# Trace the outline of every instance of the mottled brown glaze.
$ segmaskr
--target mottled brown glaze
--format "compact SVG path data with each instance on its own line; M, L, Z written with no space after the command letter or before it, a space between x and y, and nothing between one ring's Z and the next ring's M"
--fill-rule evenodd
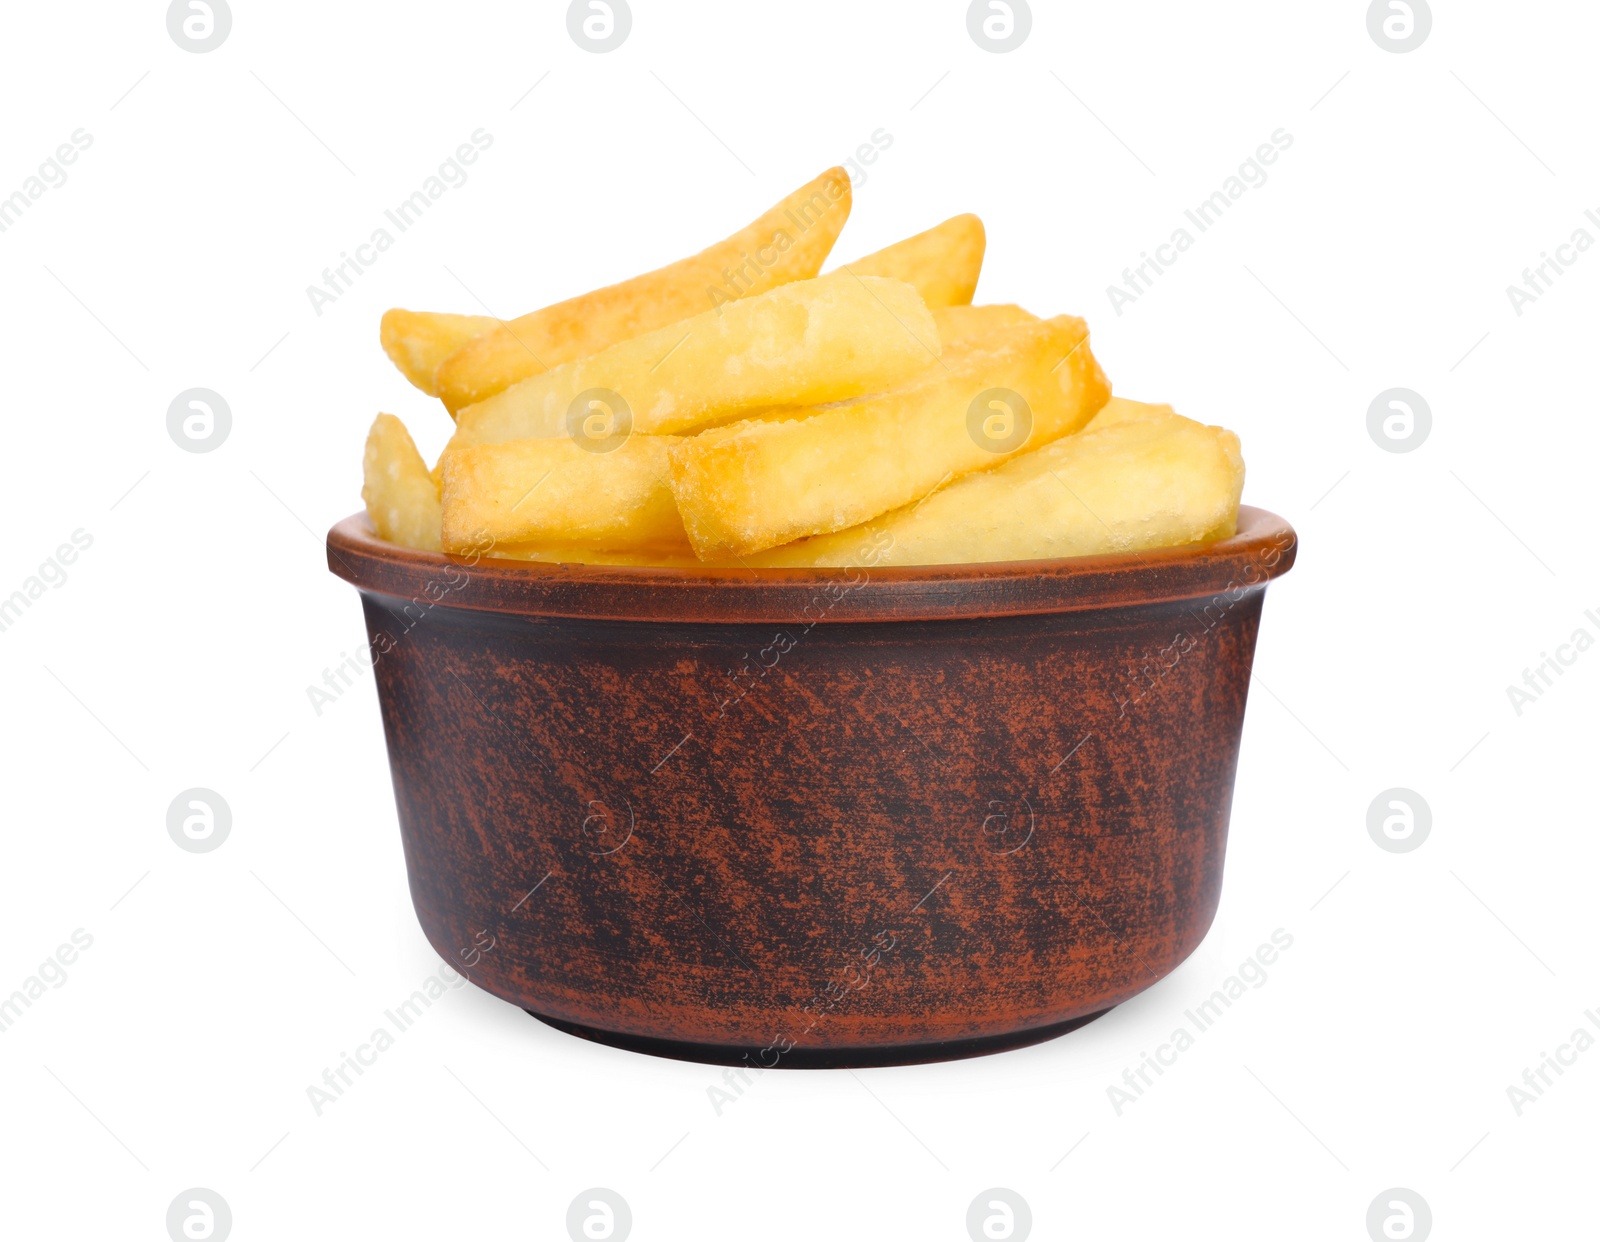
M477 984L565 1030L644 1051L761 1066L880 1064L967 1055L1047 1038L1105 1011L1162 978L1200 943L1216 910L1240 734L1265 583L1293 564L1296 537L1281 518L1245 507L1236 537L1201 548L1009 565L807 571L647 570L463 560L388 546L357 515L329 532L329 567L362 591L414 905L431 944Z

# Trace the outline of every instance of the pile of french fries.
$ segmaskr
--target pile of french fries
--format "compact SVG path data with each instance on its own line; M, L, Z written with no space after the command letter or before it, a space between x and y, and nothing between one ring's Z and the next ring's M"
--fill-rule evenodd
M1237 436L1155 405L1113 398L1081 318L1040 318L1015 305L971 305L986 247L982 221L966 214L820 275L851 209L850 180L835 167L787 197L746 228L684 261L513 319L392 309L382 319L382 347L413 386L444 401L456 430L431 471L399 418L380 413L365 444L363 500L378 536L413 548L534 560L658 566L812 567L949 564L1067 557L1216 540L1234 533L1244 472Z

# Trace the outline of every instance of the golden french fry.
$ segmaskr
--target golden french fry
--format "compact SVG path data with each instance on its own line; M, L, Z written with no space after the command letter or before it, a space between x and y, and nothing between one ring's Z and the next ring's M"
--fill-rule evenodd
M937 356L930 355L924 374L937 374L941 367L949 368L963 355L991 348L1007 329L1022 323L1038 322L1038 317L1015 305L997 304L982 306L961 306L929 308L943 351ZM738 416L739 421L786 421L821 413L850 404L849 400L806 407L781 406L742 411ZM736 427L733 422L699 431L700 437L711 437L716 429Z
M679 551L645 550L607 551L556 542L543 542L530 544L496 545L482 555L494 558L547 563L660 568L706 568L687 548Z
M411 548L439 551L441 518L439 494L427 467L402 421L393 415L379 414L373 423L366 442L363 461L364 480L362 494L373 529L382 538Z
M843 266L861 276L873 275L902 280L915 286L930 308L963 305L971 302L985 253L986 241L984 226L977 215L963 214Z
M1018 324L1038 322L1038 318L1015 304L997 304L981 306L955 306L930 309L938 339L942 343L944 360L949 361L962 354L989 347L991 338ZM742 411L737 416L742 420L782 421L798 417L794 406L776 406ZM939 367L942 358L935 353L929 353L927 369L931 372ZM822 412L844 402L808 407L808 412ZM442 482L442 466L435 465L434 480ZM469 432L462 443L471 438Z
M1174 416L1176 412L1171 405L1139 402L1113 396L1090 422L1085 430L1097 430L1119 423Z
M1013 304L993 304L989 305L956 305L930 308L942 342L946 348L982 338L1023 323L1037 322L1038 317Z
M435 377L437 392L452 413L486 399L528 377L735 300L760 294L790 281L817 276L851 210L850 179L843 168L835 167L798 189L745 228L700 253L654 271L521 316L470 341L439 364Z
M623 552L645 549L675 551L683 558L691 555L668 481L670 437L632 436L605 452L605 441L587 441L602 446L597 450L566 436L479 444L448 451L441 457L444 550L461 553L491 539L495 547L526 545Z
M902 282L841 272L811 280L793 282L624 342L523 381L485 401L461 411L450 447L522 438L576 434L592 417L623 416L617 399L626 406L633 431L664 435L703 426L761 406L818 404L885 389L924 369L941 352L936 329L916 290Z
M405 377L417 388L431 396L438 395L434 383L435 372L440 363L472 339L500 325L500 321L492 317L428 312L417 312L396 308L385 312L380 323L380 341L385 352Z
M929 309L942 347L929 357L927 365L915 379L945 373L961 359L971 354L992 349L1001 343L1006 330L1019 324L1040 322L1036 316L1014 305L995 305L979 307L960 306ZM741 411L736 420L713 425L693 433L701 447L736 433L748 422L786 422L828 412L855 404L855 398L809 406L781 405Z
M821 413L798 410L790 421L770 416L683 441L672 449L673 487L691 543L702 558L745 555L804 537L854 526L927 495L952 478L984 468L1081 428L1109 397L1109 386L1089 348L1087 327L1081 319L1063 316L1051 320L1017 324L986 339L984 349L950 351L944 366L929 369L908 386Z
M968 475L921 501L862 526L812 538L748 558L751 567L798 567L947 564L1044 559L1140 550L1227 538L1235 532L1245 469L1235 434L1169 413L1094 426L1022 455L994 469Z

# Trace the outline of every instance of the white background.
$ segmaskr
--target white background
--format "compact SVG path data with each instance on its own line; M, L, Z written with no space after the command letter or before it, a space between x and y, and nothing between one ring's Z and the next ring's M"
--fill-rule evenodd
M564 1238L566 1205L586 1186L612 1187L632 1204L635 1239L960 1239L976 1193L1007 1186L1031 1204L1035 1237L1365 1238L1368 1203L1394 1185L1426 1198L1437 1238L1571 1237L1593 1178L1600 1049L1587 1053L1518 1117L1505 1090L1600 1008L1594 916L1596 650L1518 717L1505 689L1600 609L1594 550L1596 252L1518 317L1504 290L1598 210L1594 5L1436 2L1431 37L1405 56L1375 46L1362 3L1037 4L1030 39L1005 56L975 46L960 3L635 3L632 36L612 54L579 50L558 3L236 3L231 37L207 55L175 47L157 2L7 9L0 194L9 193L80 126L94 144L0 239L0 329L8 384L0 596L12 592L79 527L94 544L0 639L7 815L0 897L0 996L18 986L78 927L95 943L0 1040L0 1210L15 1237L163 1239L166 1207L184 1187L212 1187L232 1205L235 1238ZM1303 539L1298 567L1269 592L1238 778L1222 911L1202 948L1168 979L1078 1034L1013 1054L907 1069L768 1075L718 1117L706 1096L720 1071L585 1045L470 987L452 992L319 1119L305 1090L440 965L411 914L371 678L316 716L305 689L365 639L356 594L324 569L323 531L359 505L361 439L376 410L401 414L431 456L449 424L381 355L377 318L390 305L513 315L679 257L740 226L882 128L894 142L870 170L836 254L845 260L964 210L982 214L991 240L978 299L1085 314L1116 389L1239 431L1249 466L1246 500L1286 515ZM1106 1091L1277 927L1295 946L1152 1090L1118 1117ZM319 318L305 291L480 126L494 145L446 197ZM1280 126L1294 144L1240 202L1120 318L1105 291ZM191 785L217 789L233 808L233 834L214 854L181 852L164 828L168 802ZM1414 788L1433 808L1433 834L1414 853L1388 854L1367 836L1367 805L1389 786ZM168 402L197 385L227 398L234 429L216 452L182 453L164 427ZM1434 429L1417 452L1387 454L1366 433L1368 403L1396 385L1425 395Z

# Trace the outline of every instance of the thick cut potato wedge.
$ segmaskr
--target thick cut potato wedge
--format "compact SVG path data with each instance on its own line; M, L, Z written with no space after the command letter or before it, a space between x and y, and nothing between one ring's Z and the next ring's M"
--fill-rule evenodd
M1016 306L997 305L980 307L944 307L930 310L941 345L941 353L929 357L928 364L916 378L936 375L955 366L958 359L972 353L994 348L1007 329L1025 322L1038 322L1038 318ZM718 434L732 434L743 421L789 421L841 408L854 403L855 398L805 407L779 406L740 411L734 418L710 425L697 433L707 443Z
M1089 424L1087 430L1097 430L1119 423L1174 416L1176 412L1171 405L1139 402L1119 397L1112 397Z
M931 376L954 366L957 359L971 353L992 348L1007 329L1022 323L1039 322L1037 317L1015 305L990 305L981 307L965 306L929 308L943 349L939 356L930 358L923 374ZM699 432L701 437L712 437L714 431L731 430L741 421L792 421L797 418L823 413L853 403L847 400L797 409L791 405L741 411L736 418Z
M888 388L924 370L941 350L933 320L914 288L901 282L840 272L812 280L795 282L630 340L526 380L460 413L450 447L538 436L567 436L575 402L586 394L605 405L615 393L628 407L634 432L669 434L700 427L756 407L828 402Z
M437 392L452 413L486 399L525 378L732 301L760 294L791 281L817 276L852 208L850 182L845 170L836 166L797 190L745 228L694 256L645 274L521 316L470 341L440 364L435 376Z
M396 308L385 312L380 323L380 341L386 354L405 377L417 388L431 396L438 395L434 385L435 372L440 362L474 338L499 326L501 322L493 317L413 311Z
M556 542L528 543L530 544L498 545L484 555L492 558L558 564L696 569L705 567L686 546L681 551L649 550L607 551ZM725 567L738 568L736 561Z
M946 347L981 338L1023 323L1038 322L1038 317L1014 304L960 305L930 308L942 342Z
M860 276L874 275L901 280L914 285L930 308L968 304L972 300L985 253L986 241L984 226L977 215L964 214L842 266Z
M923 497L951 479L994 464L1082 428L1109 397L1109 386L1090 350L1084 321L1063 315L1052 320L1018 324L985 340L986 349L952 349L944 366L932 368L904 388L807 417L751 421L682 442L672 452L673 486L690 540L702 558L741 556L804 537L854 526ZM1027 404L1026 416L1007 405L1018 396Z
M1022 455L990 471L968 475L926 498L864 526L809 539L748 558L751 567L797 567L947 564L1044 559L1141 550L1227 538L1235 532L1245 470L1235 434L1174 415L1159 415L1093 427Z
M492 539L496 549L526 545L619 552L649 549L691 555L668 481L670 437L633 435L611 451L591 451L569 437L530 439L474 445L446 452L442 458L443 550L460 552Z
M393 415L379 413L372 426L364 450L362 495L373 529L382 538L401 545L433 551L440 550L441 511L439 493L427 467L402 421Z

